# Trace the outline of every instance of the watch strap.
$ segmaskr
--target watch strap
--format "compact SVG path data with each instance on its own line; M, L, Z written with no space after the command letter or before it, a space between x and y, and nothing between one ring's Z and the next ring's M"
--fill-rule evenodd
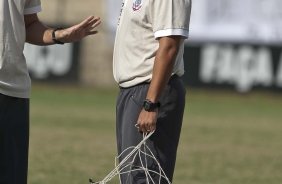
M143 104L143 107L145 111L150 111L148 112L153 111L156 109L160 107L160 102L157 102L155 103L147 99L146 99Z
M52 33L52 39L55 44L59 44L63 45L65 43L63 42L62 42L56 39L56 34L55 36L56 31L63 29L61 28L57 28L53 30Z

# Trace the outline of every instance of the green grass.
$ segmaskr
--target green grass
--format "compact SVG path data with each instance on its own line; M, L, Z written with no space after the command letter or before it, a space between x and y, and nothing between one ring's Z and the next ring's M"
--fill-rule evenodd
M223 91L194 90L187 90L187 99L186 108L178 155L174 180L174 184L282 184L282 96L277 94L259 93L254 93L246 95L239 95L233 92ZM31 126L29 172L29 184L67 184L87 183L90 176L99 181L114 167L114 158L116 154L115 133L115 105L117 90L100 90L85 88L46 86L35 85L32 92L31 109ZM113 183L117 184L116 179Z

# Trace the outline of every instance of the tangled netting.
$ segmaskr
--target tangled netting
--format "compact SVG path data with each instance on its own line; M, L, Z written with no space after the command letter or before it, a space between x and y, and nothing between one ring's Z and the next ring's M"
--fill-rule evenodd
M161 182L166 181L167 184L171 184L170 180L168 178L165 173L160 164L151 150L147 145L146 142L149 138L154 132L152 132L148 134L143 134L143 140L136 146L130 147L125 150L117 157L116 156L115 167L103 180L96 182L89 178L90 184L106 184L111 181L114 177L119 176L120 182L121 184L121 178L120 180L121 175L129 175L133 172L137 172L136 171L144 173L144 174L146 178L146 183L149 184L161 184ZM157 169L152 170L148 168L148 165L147 160L149 159L156 163L154 163L157 167ZM141 161L140 162L140 166L135 166L134 163L137 160ZM158 182L154 179L157 174L158 178ZM117 161L121 159L119 158L124 158L119 162Z

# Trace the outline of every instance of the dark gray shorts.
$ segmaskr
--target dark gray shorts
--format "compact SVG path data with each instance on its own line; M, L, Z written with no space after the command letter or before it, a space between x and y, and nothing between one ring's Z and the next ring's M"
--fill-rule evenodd
M0 94L0 184L27 184L28 159L29 132L29 99L14 98Z
M169 179L172 181L176 158L177 150L180 134L185 104L185 88L181 79L177 76L173 76L164 90L160 99L161 106L159 112L159 116L157 122L157 127L155 132L147 142L147 144L154 153ZM146 97L149 86L147 83L128 88L121 88L118 98L116 110L117 122L116 129L118 153L120 154L122 151L131 146L136 146L143 138L141 132L140 134L135 126L137 122L138 116L142 109L142 104ZM146 184L145 174L139 171L137 172L132 172L129 174L125 174L121 175L122 184ZM158 171L154 160L147 160L150 169ZM136 167L140 166L140 160L136 159L134 164ZM159 176L153 176L156 183L159 183ZM167 184L163 179L161 184Z

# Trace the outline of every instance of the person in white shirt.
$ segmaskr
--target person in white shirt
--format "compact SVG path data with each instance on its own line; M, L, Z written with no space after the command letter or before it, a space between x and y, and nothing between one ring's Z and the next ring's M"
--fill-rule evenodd
M64 29L56 29L45 26L38 18L37 13L41 11L41 5L40 0L1 0L0 5L0 184L27 184L28 156L29 132L29 102L31 81L28 72L27 66L23 52L25 42L38 45L43 45L60 44L78 41L89 35L93 35L97 33L95 29L101 22L99 17L90 16L80 23L71 27Z
M114 78L120 87L120 91L117 102L117 125L116 125L118 152L120 154L129 147L137 145L142 139L142 133L147 133L155 131L147 144L156 156L170 181L172 182L176 158L177 149L179 140L185 103L185 87L180 77L184 74L184 63L183 59L184 47L184 40L188 38L192 0L124 0L123 7L117 30L114 50L113 63L113 68ZM137 159L133 164L132 173L125 170L121 171L127 174L121 174L121 180L122 184L140 184L147 183L146 173L137 170L146 162L149 169L159 173L158 167L152 158L148 158L142 161ZM164 179L155 174L151 173L154 183L168 183Z

